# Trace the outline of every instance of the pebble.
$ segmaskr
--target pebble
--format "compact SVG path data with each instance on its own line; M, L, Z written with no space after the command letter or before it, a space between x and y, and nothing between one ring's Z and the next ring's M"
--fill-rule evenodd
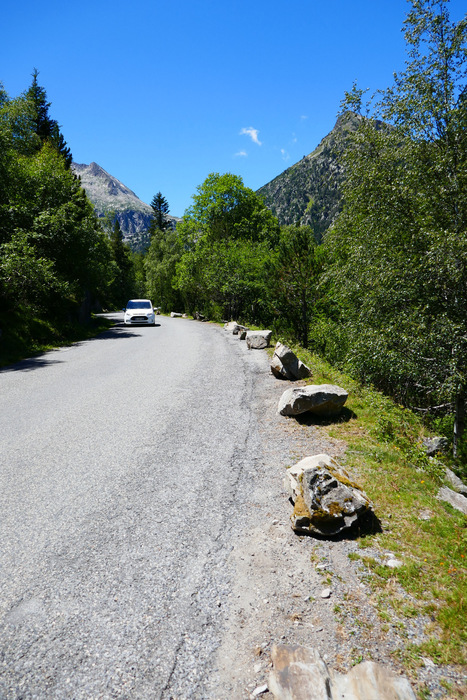
M264 693L268 692L268 688L267 683L263 685L258 687L251 693L251 698L255 698Z
M330 598L331 594L331 590L330 588L326 588L320 593L322 599Z
M386 563L386 566L393 569L396 568L403 566L403 562L394 558L390 558Z

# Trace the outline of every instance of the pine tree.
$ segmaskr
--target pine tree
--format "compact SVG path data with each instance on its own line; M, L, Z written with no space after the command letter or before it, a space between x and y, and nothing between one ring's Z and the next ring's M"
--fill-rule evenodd
M151 237L156 229L163 231L171 226L169 219L168 221L169 205L166 198L159 192L152 198L151 205L154 213L154 217L151 223L150 229Z
M39 136L41 143L50 142L54 147L63 157L65 161L66 168L69 169L72 162L72 155L70 150L67 146L58 124L56 120L52 119L49 114L49 110L51 103L47 101L46 89L39 85L37 80L39 73L35 68L32 75L33 81L26 93L26 98L30 101L33 112L33 126L35 133Z

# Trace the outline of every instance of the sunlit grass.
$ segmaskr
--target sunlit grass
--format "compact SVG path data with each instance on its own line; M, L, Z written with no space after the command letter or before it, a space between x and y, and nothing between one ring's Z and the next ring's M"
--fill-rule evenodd
M425 427L416 415L373 389L364 387L311 353L295 347L295 353L314 371L310 383L328 383L340 385L350 393L344 410L336 423L317 425L319 429L346 443L346 466L355 476L373 503L375 512L382 526L382 532L360 539L362 561L371 575L370 584L378 591L381 616L389 618L395 615L401 619L426 614L432 622L426 630L426 641L417 647L412 645L408 658L416 654L430 657L436 663L463 664L467 663L467 568L467 517L436 498L440 486L444 483L445 466L441 458L434 460L427 457L421 445L421 439L427 435ZM365 549L369 546L392 552L404 563L400 568L390 569L365 556ZM394 581L409 594L412 602L402 601L394 594Z

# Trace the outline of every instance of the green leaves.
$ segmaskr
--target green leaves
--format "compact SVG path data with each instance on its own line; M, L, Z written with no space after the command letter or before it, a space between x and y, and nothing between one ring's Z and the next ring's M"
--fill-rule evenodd
M244 186L240 177L228 173L223 175L212 173L199 188L192 205L177 228L182 254L176 268L175 286L182 294L190 310L203 310L213 316L238 318L243 314L253 315L262 303L265 295L266 278L265 265L271 248L277 240L279 229L277 221L254 192Z
M405 24L409 56L405 72L396 76L393 87L383 92L375 113L392 123L383 127L375 120L364 118L346 160L348 176L345 189L345 208L335 227L327 234L326 245L333 260L328 276L347 337L345 362L361 377L413 406L427 410L440 404L455 404L461 394L464 403L467 382L467 181L466 117L465 113L467 24L464 20L456 25L450 24L446 0L412 0L412 9Z

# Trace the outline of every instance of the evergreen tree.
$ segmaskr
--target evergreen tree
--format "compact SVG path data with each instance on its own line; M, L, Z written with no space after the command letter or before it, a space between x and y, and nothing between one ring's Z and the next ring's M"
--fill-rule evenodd
M70 168L72 161L72 155L70 150L67 146L56 120L52 119L49 114L49 110L51 103L47 101L46 89L39 85L37 80L39 73L35 68L32 75L33 81L26 93L26 97L29 101L32 107L32 116L35 133L39 136L41 143L50 142L54 147L63 157L67 168Z
M151 221L150 230L151 237L153 236L156 230L163 231L172 226L168 218L169 210L169 205L166 198L162 194L160 191L152 199L151 204L154 214L153 220Z

